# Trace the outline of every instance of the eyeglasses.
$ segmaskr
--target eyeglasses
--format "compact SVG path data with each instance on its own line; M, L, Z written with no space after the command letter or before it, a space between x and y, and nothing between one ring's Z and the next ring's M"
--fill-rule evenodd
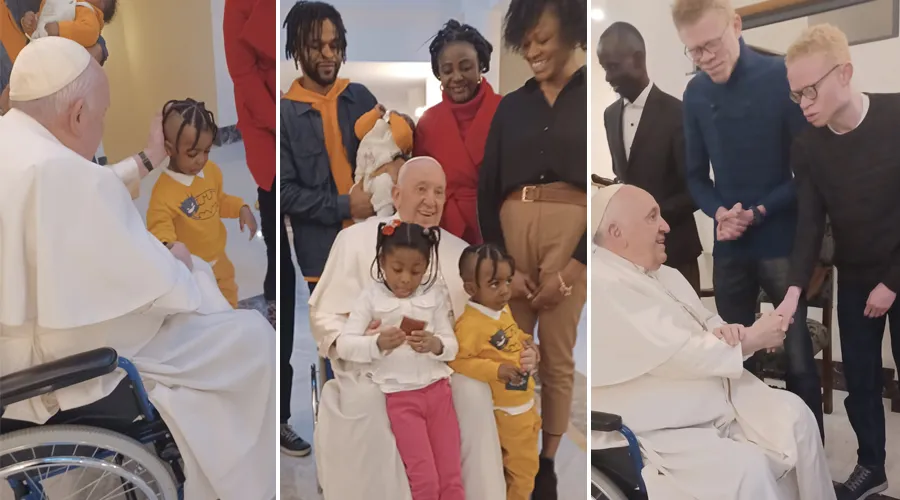
M708 52L713 55L719 52L723 48L724 44L722 39L727 32L729 27L731 27L731 23L727 23L721 34L717 38L707 42L700 46L692 48L685 46L684 51L685 56L693 62L699 61L707 51Z
M790 97L793 102L800 104L804 96L811 101L815 100L818 96L818 86L831 74L843 64L839 64L835 66L817 81L813 84L803 88L799 91L790 91Z

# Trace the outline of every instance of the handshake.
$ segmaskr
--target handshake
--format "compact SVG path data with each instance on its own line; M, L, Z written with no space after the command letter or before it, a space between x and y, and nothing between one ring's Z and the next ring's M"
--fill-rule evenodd
M761 349L773 350L782 346L786 335L786 330L789 322L785 322L782 315L774 313L765 314L749 327L741 325L725 325L717 328L712 332L716 337L732 346L742 345L742 351L745 356L751 355Z

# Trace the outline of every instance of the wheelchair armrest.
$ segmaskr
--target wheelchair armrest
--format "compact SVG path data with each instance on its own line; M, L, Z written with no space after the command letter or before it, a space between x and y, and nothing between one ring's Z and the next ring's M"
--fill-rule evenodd
M622 417L618 415L601 412L593 411L591 413L591 431L612 432L617 432L622 430L623 424Z
M116 351L111 348L100 348L70 356L54 361L35 366L0 377L0 408L4 408L12 404L105 375L114 371L117 367L118 356Z

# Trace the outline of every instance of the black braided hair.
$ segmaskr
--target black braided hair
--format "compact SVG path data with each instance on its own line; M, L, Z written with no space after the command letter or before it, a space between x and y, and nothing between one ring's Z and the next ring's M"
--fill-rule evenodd
M102 10L104 17L104 23L108 23L112 21L115 16L117 9L117 0L105 0L104 8Z
M372 265L372 277L378 282L386 285L384 274L381 264L382 258L398 248L408 248L418 251L425 257L428 268L428 273L423 284L426 290L436 282L439 275L438 247L440 240L440 231L439 227L426 228L421 225L396 221L387 223L379 223L376 244L376 255ZM393 231L385 231L386 226L393 226Z
M548 9L553 9L560 21L560 27L559 36L573 48L577 47L587 50L587 9L585 0L512 0L509 8L505 16L503 37L505 45L516 52L521 52L528 32L535 28L544 12Z
M341 16L335 7L325 2L301 0L295 3L286 16L283 26L287 31L285 47L286 56L299 65L303 46L311 40L317 40L321 32L322 25L325 20L329 20L335 25L338 48L341 52L343 61L346 62L347 47L346 30Z
M174 141L174 146L177 150L180 138L186 126L190 126L194 128L197 133L191 149L195 149L198 144L201 132L206 131L211 133L215 143L218 132L218 127L215 121L214 114L205 108L205 103L196 101L190 98L183 100L170 100L163 108L163 123L165 124L170 116L174 113L178 115L183 119Z
M462 253L459 262L460 275L465 279L466 269L472 259L476 259L475 263L473 281L477 287L479 287L478 278L482 264L488 260L492 266L491 280L496 279L497 271L500 263L507 262L511 267L513 274L516 268L514 259L501 248L492 244L482 244L480 245L469 245Z
M487 73L490 68L490 60L493 49L492 44L475 28L467 24L462 24L452 18L441 28L432 40L429 49L434 77L440 78L439 64L438 60L441 53L448 44L455 42L466 42L471 44L475 49L477 55L480 73Z

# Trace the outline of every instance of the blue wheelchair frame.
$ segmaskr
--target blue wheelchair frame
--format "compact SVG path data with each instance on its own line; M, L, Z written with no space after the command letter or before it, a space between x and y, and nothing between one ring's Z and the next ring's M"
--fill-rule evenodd
M125 372L128 379L132 385L132 392L136 398L138 407L144 419L141 427L146 427L132 437L142 444L155 444L167 435L168 430L156 413L155 409L149 400L145 387L137 369L131 361L119 355L117 359L117 367ZM36 481L29 477L24 480L7 479L7 481L14 492L20 490L24 485L31 491L20 500L39 500L46 497L40 481L65 473L66 469L47 472ZM175 473L178 486L178 500L183 500L183 487L184 479L182 471L176 469ZM101 459L114 455L108 452L99 454L95 458Z
M591 411L591 430L601 432L615 432L620 434L627 440L627 448L630 461L636 476L636 480L637 484L632 487L642 494L646 495L646 488L641 473L643 466L643 462L638 441L631 429L624 425L620 416L601 412L597 412ZM602 472L603 468L598 468Z

